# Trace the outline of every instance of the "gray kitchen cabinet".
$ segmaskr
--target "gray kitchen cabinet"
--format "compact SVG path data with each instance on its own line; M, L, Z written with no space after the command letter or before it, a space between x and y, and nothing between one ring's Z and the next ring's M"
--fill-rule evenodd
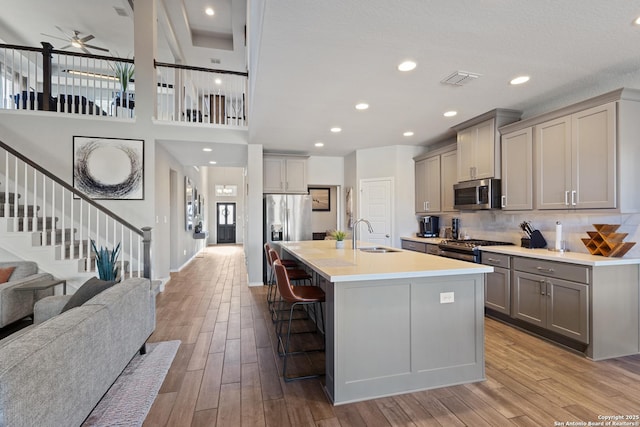
M502 195L501 206L503 210L529 210L533 209L533 130L531 126L523 129L502 135L501 140L502 162Z
M537 209L573 209L616 208L616 106L614 101L603 105L591 108L539 124L534 127L534 142L536 155Z
M574 281L583 277L588 280L588 268L581 266L524 258L514 257L513 264L513 288L512 313L513 317L570 338L583 343L589 344L589 284ZM530 272L536 270L537 274Z
M269 156L265 155L263 159L263 193L308 193L307 180L307 157L297 156Z
M454 207L454 196L453 187L456 182L457 184L457 151L449 151L451 152L444 153L440 156L441 178L441 212L453 212L457 211Z
M437 256L441 255L441 251L438 246L437 244L426 244L426 253L432 255L437 255Z
M419 160L415 162L415 184L416 195L415 200L416 202L415 207L416 213L426 213L439 212L441 209L441 195L440 156L438 155Z
M457 181L460 182L478 179L501 177L501 154L500 135L497 128L520 119L521 111L496 109L453 127L457 134Z
M507 315L511 315L511 288L510 257L506 255L489 253L482 253L482 264L494 266L494 272L486 274L485 281L485 307Z

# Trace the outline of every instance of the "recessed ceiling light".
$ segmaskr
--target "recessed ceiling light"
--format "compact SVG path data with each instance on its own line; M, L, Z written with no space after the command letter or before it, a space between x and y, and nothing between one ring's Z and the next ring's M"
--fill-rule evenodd
M317 142L313 145L315 145L315 147L323 147L324 145L325 144L321 142Z
M217 78L213 81L218 85L220 85L222 82L223 81L219 78Z
M342 131L343 130L339 127L333 127L329 130L334 133L338 133Z
M209 7L207 9L206 7L205 13L210 16L213 16L215 13L213 9L214 8Z
M203 148L202 151L206 152L210 152L213 150L210 148Z
M213 165L218 163L215 161L208 161L210 162L208 163Z
M360 103L355 106L355 108L358 110L365 110L369 108L369 104L365 103Z
M417 64L415 62L411 61L405 61L398 65L398 70L401 71L410 71L416 68Z
M408 137L415 135L413 134L415 133L411 131L407 131L403 133L403 136Z
M640 25L640 17L639 17L635 19L634 22L635 25Z
M453 111L448 111L444 113L444 116L447 117L453 117L457 115L457 111L455 111L451 110Z
M518 76L510 81L510 84L513 85L517 85L525 83L529 81L531 77L527 76Z

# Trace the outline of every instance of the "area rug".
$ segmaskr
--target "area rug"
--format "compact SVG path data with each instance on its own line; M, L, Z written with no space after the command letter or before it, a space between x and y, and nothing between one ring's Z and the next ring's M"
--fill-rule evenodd
M145 419L155 399L179 347L180 340L147 344L147 353L143 355L137 354L127 366L123 372L98 404L84 423L83 427L114 426L141 426Z

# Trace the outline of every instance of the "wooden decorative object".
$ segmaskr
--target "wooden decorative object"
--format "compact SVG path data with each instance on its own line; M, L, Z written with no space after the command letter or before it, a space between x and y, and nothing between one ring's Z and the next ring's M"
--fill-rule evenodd
M635 244L635 242L622 242L629 233L617 233L616 231L620 225L612 224L592 224L597 231L586 231L590 238L583 238L581 239L589 251L593 255L601 255L607 257L623 257Z

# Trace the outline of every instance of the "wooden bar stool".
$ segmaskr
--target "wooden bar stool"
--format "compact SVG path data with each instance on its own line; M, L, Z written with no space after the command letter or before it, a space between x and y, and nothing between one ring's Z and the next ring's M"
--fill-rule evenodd
M299 306L313 306L313 310L315 326L315 330L297 332L295 334L319 332L319 321L322 325L321 329L324 334L324 319L322 307L322 303L325 302L325 294L323 290L316 286L301 285L297 286L292 286L290 281L289 272L282 264L279 260L275 260L273 264L275 272L277 286L283 303L290 303L290 310L276 310L277 317L276 324L276 334L278 341L278 349L282 348L282 352L278 351L283 358L283 379L287 382L300 379L314 378L325 374L304 375L293 377L287 376L287 359L290 355L324 351L324 345L320 348L294 351L290 351L291 327L294 314L294 309ZM286 339L283 335L283 325L288 320L288 325L286 333ZM288 319L283 315L279 314L289 312ZM321 315L318 320L318 313Z

